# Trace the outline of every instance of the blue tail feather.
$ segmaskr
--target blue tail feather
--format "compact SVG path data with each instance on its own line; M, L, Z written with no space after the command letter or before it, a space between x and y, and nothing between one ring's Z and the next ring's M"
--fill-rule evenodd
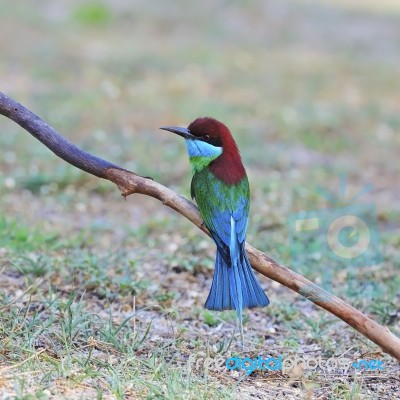
M247 294L243 307L246 308L261 307L265 307L270 303L268 298L259 284L248 259L247 255L244 250L241 254L241 265L246 265L242 268L244 272L241 276L242 281L244 281L247 286L246 290L243 290L243 293Z
M205 304L205 308L213 310L217 310L236 309L240 320L243 308L263 307L269 305L269 300L257 280L251 267L245 251L241 248L239 262L230 267L217 249L217 253L213 280L209 295Z
M209 295L205 304L205 308L213 310L219 310L232 309L232 301L230 291L229 276L229 272L228 267L219 251L217 251L214 274L212 284Z
M241 275L240 276L239 269L235 264L234 266L229 268L229 273L231 292L231 296L232 302L236 311L240 322L240 326L242 326L242 321L243 299L243 291Z

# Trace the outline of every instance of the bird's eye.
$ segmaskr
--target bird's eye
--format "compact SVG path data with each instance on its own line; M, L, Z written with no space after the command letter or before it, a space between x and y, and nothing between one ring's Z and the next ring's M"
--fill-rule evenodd
M206 140L209 140L210 138L210 136L209 135L205 135L202 137Z

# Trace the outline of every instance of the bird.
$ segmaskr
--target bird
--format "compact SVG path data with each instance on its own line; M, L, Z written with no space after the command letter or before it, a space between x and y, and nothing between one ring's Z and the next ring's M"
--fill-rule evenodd
M219 311L232 309L236 310L239 322L241 336L243 345L243 308L265 307L269 304L269 300L256 278L250 264L245 248L247 227L249 218L250 192L248 178L236 143L228 127L220 121L210 117L199 117L189 124L187 128L176 126L164 126L159 129L175 133L185 139L188 154L193 176L190 189L192 199L196 200L202 219L217 247L215 266L210 292L204 305L206 309Z

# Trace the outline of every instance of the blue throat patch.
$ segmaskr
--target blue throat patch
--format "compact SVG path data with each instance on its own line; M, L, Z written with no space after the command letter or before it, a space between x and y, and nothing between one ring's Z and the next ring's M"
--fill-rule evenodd
M185 140L189 157L203 157L216 159L215 158L222 154L222 147L217 147L203 141L199 140L193 140L187 139Z

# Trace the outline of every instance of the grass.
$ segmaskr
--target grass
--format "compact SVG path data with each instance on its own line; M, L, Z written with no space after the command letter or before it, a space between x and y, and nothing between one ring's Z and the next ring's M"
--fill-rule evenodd
M90 311L81 296L71 295L65 302L49 294L49 298L44 298L38 310L34 303L28 303L28 310L12 310L2 322L2 327L7 333L7 342L19 345L19 349L10 348L8 354L19 373L15 383L17 398L48 398L45 387L58 380L60 391L85 391L87 396L102 398L105 393L111 393L115 398L120 399L141 393L151 398L173 398L184 395L193 396L197 393L200 398L209 398L206 391L211 385L207 385L205 390L193 376L189 382L182 372L175 369L168 355L168 348L173 343L166 343L149 356L141 355L151 326L139 332L132 328L128 322L137 316L135 312L119 324L114 323L115 316L111 315L107 318L102 318ZM33 395L31 389L34 380L39 388ZM218 398L226 398L226 391L223 391ZM95 391L90 382L97 382ZM155 382L165 382L162 388Z
M294 262L287 216L298 212L332 207L319 189L340 193L339 175L347 174L347 201L371 182L373 190L356 200L362 204L375 203L380 235L381 265L358 268L338 268L333 271L332 291L400 336L399 301L400 274L398 186L400 142L399 138L398 79L399 7L394 2L350 1L321 2L296 0L219 4L210 1L188 4L180 0L155 4L139 0L133 4L122 2L44 2L34 8L27 1L0 4L0 33L9 40L0 42L0 89L23 103L79 146L135 172L152 177L189 198L190 171L183 142L156 127L169 124L187 124L199 115L211 115L229 124L236 136L251 183L251 214L247 241L321 285L326 265L332 266L322 250L312 257L302 251ZM240 348L234 312L213 313L202 308L211 284L215 250L212 242L188 222L148 197L131 196L125 202L111 183L92 177L63 162L5 117L1 119L0 196L0 397L6 399L168 399L289 398L359 399L399 397L398 380L399 366L370 342L332 316L274 282L258 277L272 301L267 309L244 312L245 348ZM187 362L190 355L215 357L236 355L256 357L261 354L286 357L290 355L384 359L384 372L296 371L287 374L256 372L251 373L205 371L202 367L188 371Z

